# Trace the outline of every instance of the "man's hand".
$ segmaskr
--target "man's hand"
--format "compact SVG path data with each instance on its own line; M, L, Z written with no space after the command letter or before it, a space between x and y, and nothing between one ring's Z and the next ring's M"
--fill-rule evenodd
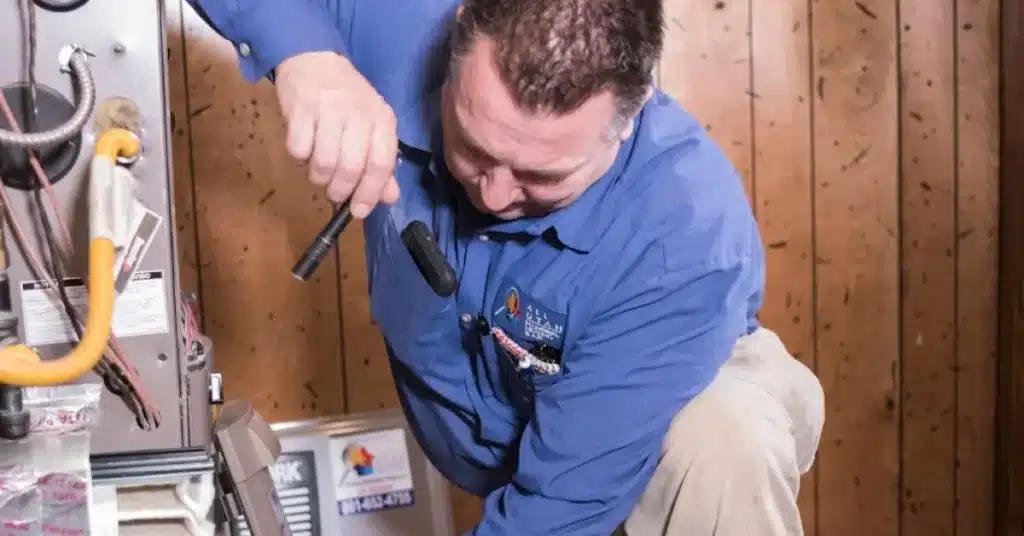
M329 200L338 203L350 198L353 217L363 218L380 202L391 204L399 198L399 189L394 177L397 155L396 117L390 107L346 57L330 52L313 52L298 55L284 61L277 67L275 83L282 112L287 124L287 148L292 157L309 163L310 181L319 186L325 186Z

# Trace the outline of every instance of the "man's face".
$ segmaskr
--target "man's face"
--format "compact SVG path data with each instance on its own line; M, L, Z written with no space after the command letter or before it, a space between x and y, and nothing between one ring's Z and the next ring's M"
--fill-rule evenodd
M615 108L615 98L610 94L598 95L573 112L560 116L536 115L520 110L499 78L493 59L493 43L481 38L462 61L456 73L445 86L442 107L442 120L446 162L454 178L461 183L475 207L480 211L504 220L526 217L538 217L569 205L604 174L614 161L622 139L608 135ZM625 128L627 137L632 126Z

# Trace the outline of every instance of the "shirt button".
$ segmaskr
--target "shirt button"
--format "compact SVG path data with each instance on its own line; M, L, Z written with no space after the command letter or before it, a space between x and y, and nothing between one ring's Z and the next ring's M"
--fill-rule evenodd
M480 240L485 242L490 240L490 239L489 235L485 234L480 234L479 237Z
M238 45L238 50L240 55L244 57L249 57L251 53L251 49L248 43L243 42Z
M472 323L474 319L472 314L467 313L463 313L460 317L460 322L465 326L467 326Z

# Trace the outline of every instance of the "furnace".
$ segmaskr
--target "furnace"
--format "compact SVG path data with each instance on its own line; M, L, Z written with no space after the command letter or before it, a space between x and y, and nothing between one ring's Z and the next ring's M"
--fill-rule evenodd
M100 422L91 439L95 479L142 478L152 474L187 473L213 469L207 448L211 440L211 342L200 334L179 281L173 208L173 190L163 1L36 1L34 10L19 0L0 5L0 85L7 110L0 117L0 173L10 210L4 232L11 311L18 320L17 337L46 360L66 355L78 344L87 315L89 262L96 264L94 241L98 224L111 227L115 248L113 284L117 297L110 324L113 334L97 367L77 381L106 383L100 406ZM125 143L129 154L116 153L107 170L96 149L102 141ZM33 166L24 149L35 148L40 166ZM93 193L104 183L113 190L109 196ZM68 314L68 304L77 311L77 323Z
M201 333L179 281L170 140L171 125L166 78L165 7L161 0L18 0L0 4L0 199L3 221L0 236L0 474L0 522L21 533L117 534L121 523L176 515L193 536L212 534L212 497L216 491L226 511L247 517L257 536L288 535L274 498L270 470L281 450L276 435L248 403L236 400L224 405L217 420L212 411L222 403L219 376L212 371L212 342ZM140 490L170 490L171 504L160 511L144 496L142 510L119 509L122 493ZM183 491L196 482L201 489L193 499Z

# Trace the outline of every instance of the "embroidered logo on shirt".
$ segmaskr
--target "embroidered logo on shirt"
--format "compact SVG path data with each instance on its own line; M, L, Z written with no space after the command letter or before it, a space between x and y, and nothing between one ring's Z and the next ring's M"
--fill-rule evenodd
M523 298L516 287L510 286L505 294L504 304L494 312L494 316L502 314L511 322L517 324L522 321L521 334L525 338L544 343L560 345L565 329L565 315L556 314L527 297Z
M496 348L501 356L507 358L518 375L523 376L558 374L561 370L561 350L565 329L566 315L556 313L542 304L528 293L522 291L508 279L502 286L504 290L495 297L490 333L494 339Z
M518 291L515 287L509 289L505 300L505 304L503 308L498 311L504 311L506 317L513 322L519 322L520 318L520 303Z

